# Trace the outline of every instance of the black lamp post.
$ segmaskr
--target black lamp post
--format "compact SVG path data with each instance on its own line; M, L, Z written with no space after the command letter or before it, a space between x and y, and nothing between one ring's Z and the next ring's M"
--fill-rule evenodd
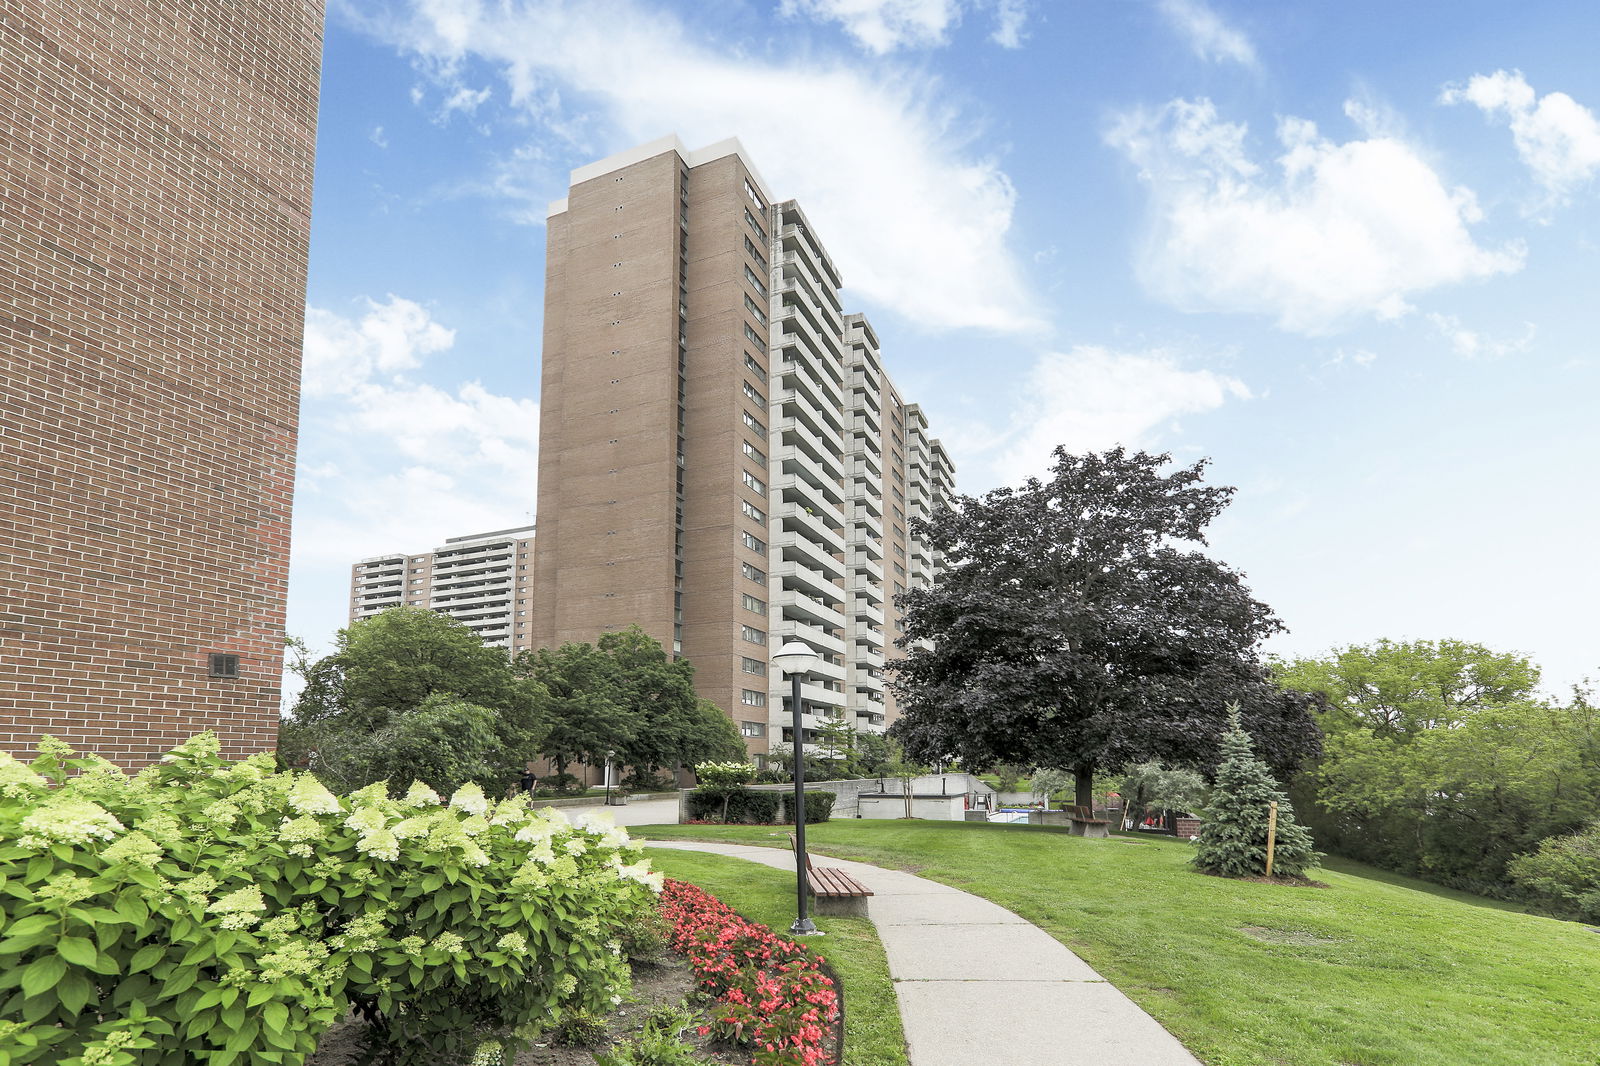
M808 916L808 864L805 839L804 760L801 690L802 680L821 658L807 643L797 640L789 640L771 658L791 679L791 710L794 769L794 797L797 880L797 918L790 930L791 935L818 935L819 931Z

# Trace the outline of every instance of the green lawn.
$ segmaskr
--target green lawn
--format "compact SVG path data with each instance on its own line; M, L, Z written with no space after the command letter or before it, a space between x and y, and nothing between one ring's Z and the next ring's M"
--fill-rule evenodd
M906 1066L905 1044L892 982L881 945L870 919L827 916L820 921L826 936L805 939L806 944L827 960L845 989L845 1066ZM745 917L785 934L795 917L795 877L790 873L738 859L657 848L647 852L653 867L669 876L701 886Z
M1206 877L1188 867L1189 845L1172 839L1084 840L1052 828L955 823L841 820L808 828L808 842L820 853L906 869L993 900L1049 931L1158 1019L1209 1066L1600 1066L1600 935L1586 927L1521 913L1484 901L1339 861L1316 875L1331 888L1291 888ZM729 840L783 846L785 838L771 827L660 826L637 829L635 835Z

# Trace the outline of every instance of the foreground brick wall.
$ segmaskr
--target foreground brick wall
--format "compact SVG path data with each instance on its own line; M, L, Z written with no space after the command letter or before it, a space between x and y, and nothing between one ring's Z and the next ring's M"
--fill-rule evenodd
M125 764L143 764L199 728L216 728L230 755L271 749L276 739L322 16L322 0L0 0L0 748L22 755L44 731ZM208 678L211 651L240 656L238 679Z

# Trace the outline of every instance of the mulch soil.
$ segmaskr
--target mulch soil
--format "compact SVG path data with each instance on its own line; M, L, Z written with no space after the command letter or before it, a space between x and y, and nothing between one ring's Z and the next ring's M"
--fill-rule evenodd
M632 999L626 1000L607 1019L606 1039L592 1047L562 1047L545 1040L518 1054L509 1066L594 1066L597 1056L617 1044L637 1038L648 1015L656 1007L673 1007L687 1000L704 1017L705 1007L697 1006L693 978L685 959L669 953L661 963L634 962L632 966ZM306 1066L353 1066L358 1060L364 1023L352 1016L332 1027L322 1038L315 1053L306 1060ZM700 1035L692 1027L681 1038L695 1048L698 1061L722 1066L749 1066L750 1052Z

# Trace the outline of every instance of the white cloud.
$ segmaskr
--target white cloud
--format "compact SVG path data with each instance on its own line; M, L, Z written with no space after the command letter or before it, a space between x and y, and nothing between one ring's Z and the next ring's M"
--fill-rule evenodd
M1252 393L1242 381L1213 371L1188 369L1169 351L1119 352L1096 346L1077 346L1066 352L1048 352L1039 358L1026 381L1026 399L1012 416L1009 428L992 443L992 465L999 484L1017 484L1025 477L1042 475L1048 467L1052 448L1063 444L1069 452L1100 450L1119 444L1152 448L1163 434L1176 430L1180 416L1210 412L1232 399L1249 399Z
M1357 317L1395 318L1410 311L1409 297L1428 289L1520 270L1525 252L1519 243L1492 250L1477 245L1467 227L1482 218L1473 193L1464 187L1449 188L1418 151L1396 136L1375 134L1340 144L1321 136L1312 121L1283 117L1276 130L1281 149L1274 172L1261 169L1248 157L1245 124L1220 121L1211 100L1174 100L1153 113L1142 111L1121 115L1106 139L1135 163L1151 194L1151 234L1138 263L1143 282L1160 298L1184 309L1271 314L1283 329L1308 334L1326 333ZM1352 104L1351 113L1364 122L1376 123L1372 109Z
M454 341L455 332L433 321L427 310L414 302L390 294L384 305L366 299L366 313L356 322L320 308L307 307L303 359L303 389L307 396L320 397L351 393L368 382L374 375L390 375L418 367L424 356L450 348Z
M385 149L389 147L389 143L385 135L383 125L377 125L369 134L369 140L379 147Z
M1241 31L1229 25L1213 10L1200 0L1160 0L1158 7L1172 27L1186 38L1197 56L1211 62L1231 61L1247 67L1254 67L1258 64L1255 50L1249 38Z
M825 22L837 22L866 50L878 56L900 49L935 47L948 43L948 32L960 23L964 9L994 8L995 27L990 39L1008 48L1020 47L1027 15L1027 0L783 0L778 10L786 16L802 16Z
M413 380L406 373L421 368L427 356L450 350L456 336L418 304L392 295L384 305L366 300L366 312L357 320L319 308L306 309L306 427L302 435L301 516L297 513L296 548L314 556L338 555L348 561L364 554L404 546L388 542L438 527L438 535L473 531L468 515L496 516L486 528L517 523L514 515L533 508L539 411L534 400L495 395L473 380L447 388ZM393 472L398 462L408 464L400 475ZM329 530L340 534L330 543Z
M903 69L868 71L846 58L750 58L689 33L678 19L626 0L580 3L563 0L416 0L407 18L366 27L413 53L432 80L454 93L465 65L479 59L499 71L518 116L568 143L564 155L595 158L676 130L692 148L738 135L778 195L801 200L855 295L888 307L928 328L976 327L1004 332L1042 329L1025 276L1006 244L1016 193L997 161L970 150L977 129L939 101L939 83L926 74ZM530 184L503 170L493 182L501 190L526 190ZM541 178L550 165L540 148L526 153ZM546 187L541 202L565 192L563 181Z
M1498 338L1464 327L1457 316L1434 313L1427 315L1428 321L1440 335L1449 341L1455 353L1466 358L1478 358L1493 359L1524 352L1531 346L1537 332L1534 324L1526 322L1523 336L1514 339Z
M1498 70L1493 75L1474 75L1464 87L1448 86L1440 95L1441 104L1473 103L1491 118L1504 118L1509 124L1518 155L1556 204L1567 201L1572 193L1600 172L1600 118L1565 93L1551 92L1540 98L1519 71Z

